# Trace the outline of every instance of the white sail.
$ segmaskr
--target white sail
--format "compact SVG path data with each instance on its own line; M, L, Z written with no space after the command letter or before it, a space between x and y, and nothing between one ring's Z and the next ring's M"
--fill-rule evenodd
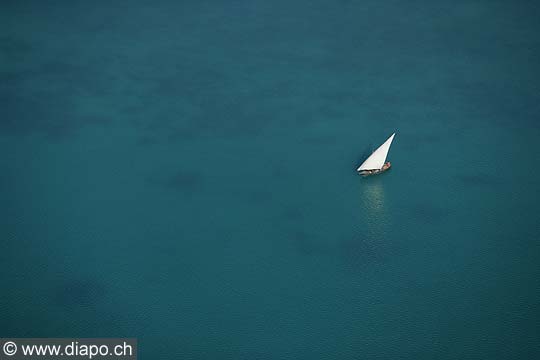
M385 163L388 152L391 144L395 135L395 132L361 164L357 171L366 170L372 170L381 169Z

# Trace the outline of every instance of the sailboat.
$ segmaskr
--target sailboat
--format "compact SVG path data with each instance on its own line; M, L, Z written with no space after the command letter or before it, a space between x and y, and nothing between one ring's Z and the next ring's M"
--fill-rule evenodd
M394 133L380 146L358 167L357 171L364 177L381 173L390 169L391 167L391 163L386 161L386 160L390 147L396 133Z

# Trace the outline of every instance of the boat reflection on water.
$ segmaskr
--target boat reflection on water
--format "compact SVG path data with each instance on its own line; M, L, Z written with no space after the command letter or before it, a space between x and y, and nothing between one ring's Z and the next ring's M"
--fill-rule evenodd
M380 179L371 179L375 181L367 181L362 183L361 190L360 199L362 211L362 215L361 222L363 223L369 237L373 239L380 239L384 238L389 226L389 220L387 208L388 207L385 198L385 192L384 185Z
M388 199L385 193L385 184L380 177L375 177L359 182L358 195L358 202L356 218L357 223L354 229L354 235L349 239L343 242L345 256L351 266L366 272L378 269L377 265L382 265L387 261L390 247L389 234L389 224Z

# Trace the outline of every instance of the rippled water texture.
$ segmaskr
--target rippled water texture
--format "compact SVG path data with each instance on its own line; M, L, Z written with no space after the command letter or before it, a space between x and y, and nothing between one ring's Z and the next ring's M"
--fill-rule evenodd
M0 7L0 265L0 337L138 337L142 359L533 359L539 357L539 179L540 41L540 7L533 1L134 1L3 1ZM362 180L354 171L368 153L396 131L389 157L393 169L381 175Z

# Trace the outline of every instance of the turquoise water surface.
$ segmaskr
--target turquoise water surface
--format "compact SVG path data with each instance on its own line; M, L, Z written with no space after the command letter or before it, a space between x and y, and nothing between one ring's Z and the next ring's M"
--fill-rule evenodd
M534 1L281 1L241 0L219 1L3 1L0 6L0 267L0 337L137 337L142 359L533 359L540 356L540 207L539 202L540 6ZM368 153L396 131L389 157L393 170L364 180L354 172Z

